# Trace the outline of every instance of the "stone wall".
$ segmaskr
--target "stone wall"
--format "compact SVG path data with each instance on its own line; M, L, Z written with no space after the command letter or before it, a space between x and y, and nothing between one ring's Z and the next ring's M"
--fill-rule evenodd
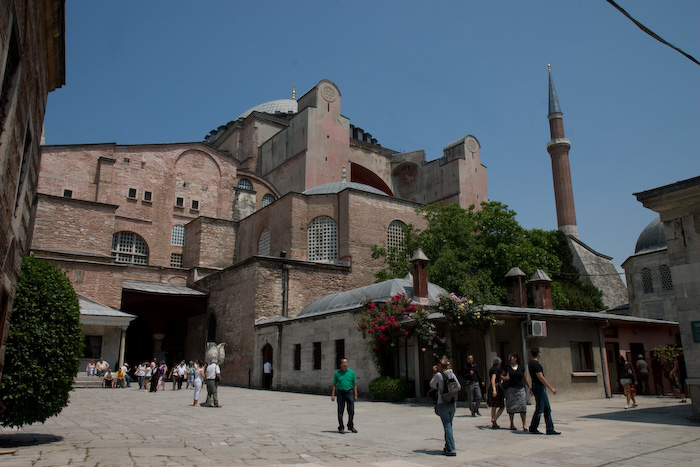
M0 133L0 172L2 179L0 186L0 260L2 265L0 275L0 380L4 365L6 340L9 329L16 284L20 271L22 254L28 251L31 244L31 224L33 219L42 140L43 124L48 92L65 85L65 44L64 3L58 0L47 0L42 2L0 2Z

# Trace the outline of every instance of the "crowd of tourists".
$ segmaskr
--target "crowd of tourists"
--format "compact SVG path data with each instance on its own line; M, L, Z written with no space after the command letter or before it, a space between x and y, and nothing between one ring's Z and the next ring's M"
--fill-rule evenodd
M111 369L109 364L101 356L97 362L91 361L87 364L86 371L88 376L102 377L102 388L129 388L134 378L138 383L139 391L154 392L166 389L166 382L170 382L173 390L181 390L184 383L186 389L193 388L193 406L205 406L220 407L218 400L217 387L220 382L220 368L218 364L201 361L191 361L187 363L183 361L169 369L165 361L154 358L151 362L144 361L133 368L126 362L115 371ZM200 392L205 385L207 389L207 399L205 404L199 404Z

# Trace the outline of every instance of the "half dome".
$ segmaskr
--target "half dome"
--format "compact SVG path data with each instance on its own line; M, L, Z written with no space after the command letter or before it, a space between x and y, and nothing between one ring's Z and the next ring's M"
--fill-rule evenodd
M340 181L342 182L332 182L320 185L306 190L302 194L308 195L331 194L336 194L348 188L356 190L384 196L388 196L387 194L380 190L371 186L355 182Z
M649 224L643 230L638 238L635 249L635 254L645 253L664 249L667 247L664 229L659 217L658 217Z

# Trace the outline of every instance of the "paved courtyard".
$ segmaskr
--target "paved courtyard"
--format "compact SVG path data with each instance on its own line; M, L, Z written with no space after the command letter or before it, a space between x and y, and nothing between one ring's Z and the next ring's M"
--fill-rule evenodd
M219 397L222 408L191 408L192 390L141 392L133 387L129 389L77 389L72 392L70 405L56 418L20 429L0 428L0 451L16 450L14 454L0 455L1 466L170 466L273 465L410 467L448 465L503 466L513 465L596 466L696 466L700 455L700 425L689 421L690 407L671 398L639 397L639 408L624 410L623 398L558 403L553 396L553 411L556 428L562 432L562 436L549 436L490 429L489 409L482 409L482 417L467 417L467 409L459 407L455 420L455 433L458 455L452 459L442 456L442 426L431 405L382 403L360 400L356 405L356 433L337 433L336 404L327 396L220 387ZM506 414L498 422L507 427Z

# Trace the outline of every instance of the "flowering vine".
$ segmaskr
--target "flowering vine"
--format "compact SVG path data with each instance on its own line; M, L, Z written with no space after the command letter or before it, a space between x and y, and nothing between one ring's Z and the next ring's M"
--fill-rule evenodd
M463 297L459 297L453 293L448 294L439 294L436 306L437 310L450 320L451 327L456 330L465 332L475 330L483 334L493 325L502 324L502 321L497 320L491 315L484 311L482 306L474 304L473 300Z

